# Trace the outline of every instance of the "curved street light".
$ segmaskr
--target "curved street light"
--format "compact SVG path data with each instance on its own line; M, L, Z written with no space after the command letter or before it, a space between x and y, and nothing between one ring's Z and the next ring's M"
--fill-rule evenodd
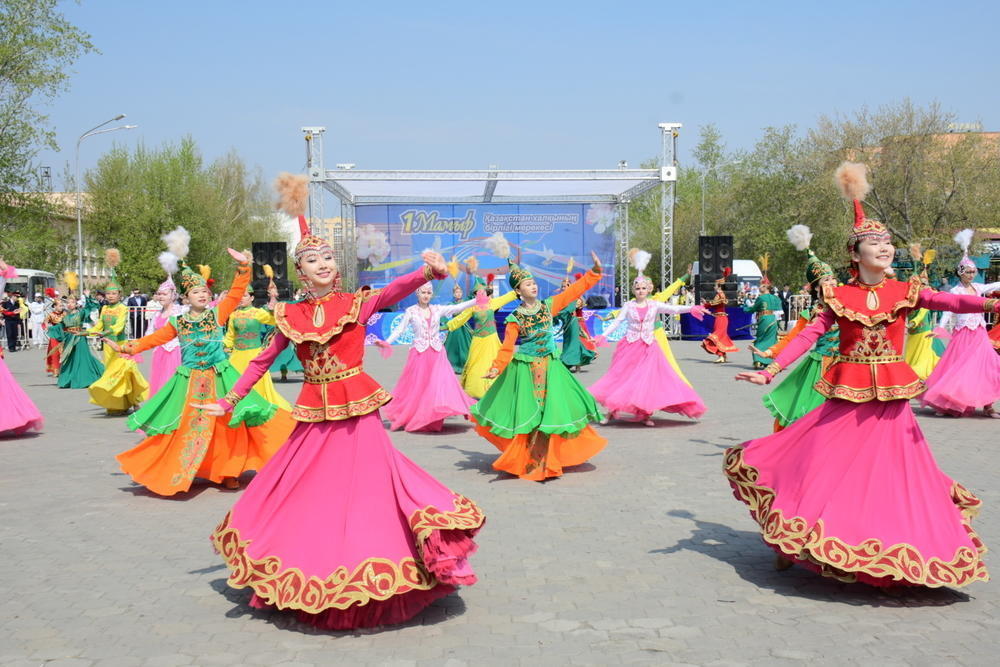
M121 130L135 129L138 125L123 125L111 128L101 129L107 124L124 119L126 114L120 114L86 131L76 141L75 165L76 204L77 224L78 259L78 273L81 284L81 290L86 287L83 260L82 217L82 187L80 181L79 164L80 144L86 138L100 134Z
M718 165L713 166L706 169L700 174L701 186L701 234L703 237L706 233L705 220L705 180L708 173L712 171L715 171L723 167L730 166L743 162L743 157L735 160Z

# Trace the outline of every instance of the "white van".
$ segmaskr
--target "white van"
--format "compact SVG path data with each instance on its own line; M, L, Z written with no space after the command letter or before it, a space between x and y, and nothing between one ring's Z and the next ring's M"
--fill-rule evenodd
M733 259L733 274L730 280L734 280L737 284L746 283L752 286L759 285L763 277L762 271L754 260L738 259ZM691 280L699 274L699 262L693 262Z

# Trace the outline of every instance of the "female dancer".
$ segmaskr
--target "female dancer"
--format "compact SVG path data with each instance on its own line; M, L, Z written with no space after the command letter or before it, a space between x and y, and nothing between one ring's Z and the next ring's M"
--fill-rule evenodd
M440 318L449 317L475 304L475 299L445 306L430 303L434 287L428 282L416 289L417 304L407 308L401 320L387 339L376 344L391 351L391 345L407 328L413 328L414 338L406 364L393 391L393 400L385 407L384 412L392 430L403 428L409 432L442 430L445 417L457 415L468 417L470 407L473 402L458 383L445 355L440 333Z
M845 164L836 172L843 193L854 200L855 221L848 247L857 278L843 287L824 286L825 309L764 371L739 373L735 379L764 385L807 350L836 321L840 327L840 357L816 386L829 400L779 432L727 450L724 469L736 497L748 505L752 517L760 524L764 541L777 552L779 570L795 562L826 576L878 585L963 586L989 577L980 556L986 550L969 523L982 502L938 468L907 400L922 392L923 384L901 357L907 311L920 307L968 312L997 311L1000 301L935 292L921 288L918 278L905 283L885 277L895 256L890 234L882 223L865 218L860 199L868 189L863 165Z
M277 303L277 288L272 281L268 289L269 301L267 310L253 306L253 291L249 286L239 303L239 307L230 315L223 346L230 351L229 361L239 373L245 372L250 362L263 351L263 326L274 326L275 322L272 312ZM293 407L277 392L269 373L265 373L253 389L269 402L290 413Z
M299 423L286 443L252 482L212 535L215 546L231 569L230 586L253 588L252 607L297 610L299 620L324 629L349 629L401 623L413 617L433 601L476 579L466 559L477 547L472 539L486 518L473 502L447 488L392 447L377 411L391 396L363 371L365 322L380 309L396 303L429 279L448 275L443 258L435 252L424 252L424 268L393 280L386 288L348 293L332 291L339 272L330 243L311 235L301 216L302 237L294 251L295 268L311 292L303 302L276 305L277 330L269 347L253 361L236 386L220 403L205 405L205 414L218 415L242 404L243 398L282 350L292 342L305 368L306 380L293 413Z
M780 299L771 292L771 284L765 274L760 286L760 294L754 301L752 305L742 307L744 312L753 313L757 316L754 342L752 346L753 362L754 368L762 369L769 360L759 353L765 351L777 342L778 323L775 313L782 313L782 307Z
M447 333L444 345L449 362L455 374L462 374L469 352L472 335L468 326L464 325ZM464 301L462 287L456 283L453 289L453 297L452 304L457 304Z
M584 302L582 298L568 305L553 318L555 324L562 330L562 351L560 359L572 373L576 373L585 365L589 365L597 356L596 343L587 330L582 311ZM561 286L563 292L572 283L568 277L563 279ZM582 277L583 273L577 273L574 277L578 280Z
M667 362L653 335L654 323L661 313L680 314L689 312L700 320L708 310L703 306L677 306L662 302L654 302L647 298L653 288L653 283L643 272L650 255L643 251L633 251L632 255L638 274L633 283L634 299L625 303L617 317L597 340L599 345L618 327L627 322L627 332L616 348L609 369L605 375L589 388L590 393L609 412L603 423L624 413L634 415L634 420L649 426L655 425L651 418L652 413L660 410L696 418L704 414L706 407L693 388L679 378Z
M0 347L0 394L4 399L3 408L0 412L0 437L16 436L32 431L40 431L43 426L43 418L37 408L11 374L3 358L3 351ZM7 280L17 277L16 268L5 263L0 257L0 293L3 293Z
M57 382L58 388L87 389L104 374L104 367L94 356L88 344L84 313L73 294L78 285L78 278L76 272L67 272L65 280L68 287L66 306L67 310L58 333L60 345L60 370Z
M538 300L538 285L530 272L509 261L508 283L522 302L506 319L504 342L486 377L497 380L471 409L477 432L503 452L493 464L494 468L529 480L540 481L561 475L564 467L579 465L603 449L607 442L592 429L590 422L599 420L601 416L595 400L555 356L555 346L552 335L552 314L573 303L601 279L601 264L593 252L594 267L567 289L543 301ZM514 346L520 336L520 345L515 355Z
M150 395L155 395L173 376L182 361L182 357L179 340L175 338L155 348L152 355L150 385ZM168 272L167 278L158 288L153 298L162 307L153 319L152 326L154 331L166 326L170 319L183 314L187 310L177 304L177 294L176 287Z
M946 338L945 327L954 319L954 334L943 356L926 381L927 389L920 401L937 412L957 416L970 416L978 407L982 407L985 415L994 418L1000 418L1000 414L993 407L992 403L1000 398L1000 361L986 332L986 323L982 312L965 313L954 316L949 312L944 315L939 324L938 335ZM957 234L954 239L962 246L964 254L956 272L961 282L950 290L952 294L980 296L1000 288L1000 282L986 285L972 282L979 271L967 255L974 231L967 229Z
M129 355L123 356L117 351L126 338L125 328L128 318L128 308L120 301L121 289L114 269L120 262L120 253L115 249L108 249L105 255L106 262L111 270L111 276L105 290L107 304L101 307L97 323L88 330L89 334L100 334L112 345L104 344L104 374L89 387L90 402L105 408L108 415L124 415L148 398L149 385L137 366L138 357L134 359Z
M235 412L232 419L210 417L189 406L189 402L214 400L229 391L240 377L221 349L224 327L250 280L250 265L242 254L229 250L238 264L229 293L214 307L208 307L212 296L202 276L182 265L181 284L190 306L186 314L171 317L164 326L142 338L119 345L111 340L107 343L133 355L177 338L182 352L182 364L160 391L129 418L129 428L143 431L148 437L135 447L117 456L121 469L135 481L158 495L169 496L189 490L196 476L232 489L239 488L238 476L247 471L261 469L286 438L293 425L290 415L254 392Z
M66 313L63 300L55 297L53 288L48 288L47 293L52 290L50 297L54 299L52 309L45 317L45 327L48 340L46 358L46 374L51 377L57 377L59 373L59 366L61 351L61 341L62 321Z
M716 355L715 363L727 363L727 354L739 351L730 338L728 332L728 315L726 311L728 300L721 286L730 274L728 268L723 277L715 281L715 297L704 304L709 307L714 316L713 332L704 339L701 344L702 348L710 354Z
M492 379L485 377L501 347L496 328L495 312L516 298L516 294L513 290L502 296L490 299L486 308L477 307L469 308L448 322L447 327L451 332L466 324L471 318L473 327L472 340L467 360L460 379L463 389L471 396L478 399L483 397L492 384ZM481 290L485 291L488 295L492 293L492 287L483 282L481 278L477 277L473 289L474 294Z
M908 332L905 349L905 360L922 380L926 380L931 374L939 361L940 357L934 347L934 338L928 309L922 308L911 312L907 324ZM923 268L920 274L921 285L925 288L930 288L927 266L933 261L936 254L935 250L928 250L922 257ZM911 247L911 254L915 262L921 257L918 243Z
M839 327L834 323L817 341L805 360L800 363L770 392L763 397L763 403L775 419L774 430L779 431L825 402L826 397L814 388L838 354L839 338ZM795 326L779 341L765 351L750 347L755 356L764 358L769 362L775 357L810 323L823 312L824 306L822 301L824 285L836 286L835 273L830 265L820 260L809 247L813 235L806 225L795 225L786 232L790 242L799 250L808 250L806 277L810 285L813 307L801 314Z

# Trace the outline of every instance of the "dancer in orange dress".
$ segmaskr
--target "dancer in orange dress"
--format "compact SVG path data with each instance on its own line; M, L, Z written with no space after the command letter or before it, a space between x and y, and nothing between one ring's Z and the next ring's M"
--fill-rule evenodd
M738 348L734 344L728 335L728 315L726 311L728 300L721 286L730 274L730 270L727 268L722 278L716 280L715 285L716 296L710 301L706 301L704 305L708 306L715 317L713 332L702 341L701 346L706 352L718 356L714 363L727 363L727 353L737 352Z

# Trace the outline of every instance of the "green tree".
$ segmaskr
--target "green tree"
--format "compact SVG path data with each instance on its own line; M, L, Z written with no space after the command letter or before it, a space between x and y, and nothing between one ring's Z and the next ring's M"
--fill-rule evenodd
M56 148L54 134L42 109L68 87L71 65L85 53L95 50L88 35L69 23L57 9L57 0L0 0L0 254L21 265L45 268L65 265L71 243L52 222L53 208L45 198L28 190L34 187L34 159L42 147Z
M85 220L87 234L98 243L119 248L123 259L118 271L124 285L150 289L163 280L163 272L156 258L166 248L160 237L180 224L191 233L191 249L187 260L190 265L206 264L216 268L213 276L223 286L232 275L232 262L225 251L226 247L249 248L253 241L287 240L261 174L247 167L235 151L206 166L193 139L186 137L176 144L169 143L153 150L141 145L131 153L118 145L101 157L95 169L87 172L85 181L91 204Z

